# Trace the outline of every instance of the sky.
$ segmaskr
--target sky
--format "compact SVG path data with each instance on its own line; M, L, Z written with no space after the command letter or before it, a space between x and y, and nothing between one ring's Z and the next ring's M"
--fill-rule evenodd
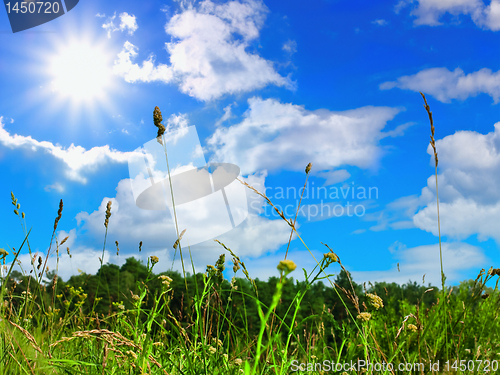
M357 282L441 283L434 158L430 140L430 122L420 92L424 93L433 114L437 153L441 243L447 286L475 277L482 268L499 267L500 217L500 82L498 37L500 29L500 0L459 0L345 1L341 0L289 1L267 0L201 1L81 1L72 11L43 25L12 34L6 12L0 12L0 246L10 252L24 240L23 225L30 230L29 245L33 254L47 254L61 198L64 205L56 233L57 241L69 236L57 259L54 240L47 265L65 280L78 272L95 273L100 265L106 230L104 223L107 202L112 202L103 261L121 265L130 255L145 262L152 255L158 256L157 273L171 269L182 270L179 254L173 247L178 232L187 229L181 243L187 271L202 272L224 252L226 256L226 279L233 277L231 256L212 239L220 240L245 262L251 276L262 280L279 275L276 265L286 256L299 266L291 276L301 281L324 255L330 246ZM303 189L296 225L300 238L294 235L288 247L292 228L259 196L236 180L236 176L265 194L289 218L294 219ZM163 146L158 142L152 111L159 106L166 130ZM179 201L177 226L168 199L168 168L171 172L174 195ZM14 193L26 219L14 215L10 194ZM31 268L27 245L19 256L25 272ZM333 263L327 271L337 275L340 268ZM164 152L168 152L169 168L164 167ZM307 163L312 163L305 190ZM230 170L224 178L216 171Z

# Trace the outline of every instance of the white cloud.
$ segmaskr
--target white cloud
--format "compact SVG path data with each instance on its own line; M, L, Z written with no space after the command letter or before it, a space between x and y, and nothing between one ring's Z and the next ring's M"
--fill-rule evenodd
M171 82L173 78L173 71L167 64L159 64L155 67L154 65L155 59L154 55L150 55L148 59L142 62L142 67L130 60L138 54L137 47L126 41L122 50L118 55L113 67L113 72L118 75L124 78L126 82L134 83L135 82L144 82L161 81L165 83Z
M357 283L370 282L395 282L399 284L404 284L411 280L412 282L416 281L420 284L425 273L425 286L430 283L434 286L441 286L441 280L439 244L419 246L412 248L408 248L403 244L398 242L390 246L389 250L393 255L395 263L392 268L388 270L368 271L354 271L355 267L350 267L346 264L346 268L352 272L353 280ZM485 256L482 249L465 243L453 242L452 243L442 242L442 248L444 271L447 278L445 283L448 285L459 282L463 280L463 273L476 267L478 274L482 267L487 269L489 260ZM399 263L399 272L397 268L396 262Z
M435 142L439 157L439 173L438 177L440 204L440 211L441 233L454 238L461 239L477 234L480 241L491 237L500 243L500 235L497 224L500 219L500 192L497 187L500 183L500 122L496 122L494 131L484 134L471 131L460 131ZM420 198L423 208L413 218L415 225L421 229L437 234L437 213L435 197L435 176L430 176ZM427 152L432 155L433 151L429 145Z
M418 208L428 202L428 200L424 200L423 197L418 197L417 195L408 196L399 198L394 201L387 204L383 210L376 212L367 213L362 219L368 222L373 221L378 223L369 228L372 231L381 231L391 229L395 230L404 229L415 228L413 221L413 217Z
M86 184L87 180L83 175L85 171L92 170L99 166L109 162L115 162L122 163L127 162L130 157L134 157L136 153L130 152L122 152L111 149L108 145L97 147L87 150L83 147L72 144L67 148L45 141L37 141L30 136L12 135L4 128L3 117L0 115L0 144L11 149L17 149L22 148L33 152L40 150L51 155L56 159L64 164L65 168L65 174L68 179ZM51 188L58 188L57 182Z
M379 19L372 21L372 24L375 24L379 26L384 26L388 24L388 22L386 20L382 19Z
M350 173L343 169L339 170L334 170L325 172L321 172L317 173L317 176L326 180L324 184L324 186L328 186L333 185L337 183L342 182L346 180L351 177Z
M130 61L137 55L135 46L127 42L115 63L115 72L129 82L141 81L145 82L156 81L168 82L173 81L177 82L181 91L202 101L217 99L226 94L236 94L259 89L269 84L292 88L293 84L288 78L284 78L275 71L272 63L247 50L250 46L250 42L258 37L268 10L262 2L257 0L233 1L223 4L215 4L208 0L204 0L197 8L189 6L180 13L173 16L166 25L165 31L173 37L173 41L165 44L170 55L170 66L161 65L154 67L154 57L150 56L140 67ZM162 74L158 74L158 70L162 70Z
M287 52L291 54L295 53L297 50L297 45L296 41L290 40L289 40L283 45L282 49Z
M416 0L417 6L412 10L410 14L417 17L414 21L414 25L422 25L437 26L443 24L438 20L446 13L456 16L462 15L469 15L475 24L480 27L494 31L500 30L500 0L493 0L487 5L481 0ZM397 14L402 8L411 3L416 2L411 0L402 0L394 7Z
M386 125L401 109L385 107L364 107L353 110L335 112L324 109L310 111L301 106L290 104L283 104L274 99L253 98L249 99L249 109L245 112L243 121L228 128L219 127L207 141L208 147L214 152L213 161L234 163L240 167L243 174L253 173L257 171L285 169L295 171L302 171L309 162L313 162L313 171L330 171L339 166L346 164L363 168L375 168L383 153L378 141L388 135L381 131Z
M120 24L119 29L122 31L128 30L128 34L131 35L138 29L138 26L136 21L136 17L133 15L129 15L129 14L125 12L121 14L120 15Z
M53 190L55 190L61 193L64 191L64 187L58 182L54 183L55 184L45 186L44 189L45 191L49 192Z
M112 198L104 197L98 209L91 213L81 212L76 217L79 231L84 231L85 235L95 238L102 238L104 231L104 220L107 202L112 201L111 215L108 227L108 242L112 243L116 240L120 242L121 256L125 257L130 255L130 251L124 249L132 249L135 254L139 241L143 241L143 254L159 256L162 264L160 268L167 265L170 267L174 252L173 245L176 239L175 224L168 211L157 210L151 211L141 209L136 206L131 185L139 181L125 179L120 181L116 189L116 196ZM244 189L249 203L249 215L246 221L230 231L216 237L234 251L238 256L254 258L258 257L269 251L273 252L288 241L290 233L290 227L282 219L274 220L258 215L264 203L263 199L248 189ZM220 254L224 252L223 248L211 239L191 247L191 252L195 266L198 271L203 271L208 263L213 264ZM190 213L194 216L201 217L209 215L210 219L213 223L220 222L220 216L226 213L200 201L195 212ZM264 186L266 173L250 176L245 180L252 185L259 187ZM206 231L206 238L213 238L211 227L199 227L200 232ZM187 246L183 246L184 261L190 256ZM187 231L182 240L190 238ZM177 260L179 255L177 251Z
M223 123L227 121L233 117L231 109L232 105L238 105L235 103L231 104L230 104L224 108L224 114L220 119L216 121L215 126L217 127L221 125Z
M438 176L439 202L441 235L460 240L476 235L480 241L491 238L500 243L500 234L497 223L500 222L500 192L497 188L500 184L500 122L496 122L493 132L485 134L472 131L459 131L435 142L439 157ZM388 204L383 211L368 214L363 218L367 221L374 221L378 223L370 229L374 231L392 229L418 228L438 236L435 174L431 174L427 180L427 186L422 189L421 194L403 197ZM432 148L429 144L427 151L430 156L430 165L434 170L434 157Z
M445 68L429 68L421 71L413 75L399 77L397 81L385 82L380 85L381 90L391 89L395 87L417 92L420 91L433 96L438 100L442 102L448 103L453 99L465 100L469 97L476 96L481 93L485 93L489 95L493 98L495 104L500 101L500 71L494 72L487 68L483 68L478 71L470 73L466 75L460 68L456 68L453 72Z
M97 12L96 17L102 18L105 17L105 14L103 14L98 13Z
M108 38L110 38L112 32L119 31L126 31L127 29L129 35L133 35L133 33L139 28L136 21L136 17L134 15L130 15L126 12L124 12L119 15L120 23L118 27L114 25L114 20L116 17L116 13L112 16L108 18L107 22L101 26L107 31ZM104 13L102 16L99 13L95 16L100 17L104 17Z

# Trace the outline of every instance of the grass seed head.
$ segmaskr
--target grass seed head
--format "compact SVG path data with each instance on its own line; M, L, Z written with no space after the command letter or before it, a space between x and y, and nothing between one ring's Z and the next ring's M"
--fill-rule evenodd
M56 230L58 223L62 216L63 204L62 198L59 204L58 215L56 219L55 220L54 227L54 231Z
M159 143L163 145L163 142L161 138L164 133L166 129L165 128L161 123L163 121L161 112L158 106L156 106L153 113L154 123L157 128L158 126L157 140Z
M312 166L312 163L310 163L306 166L305 173L308 174L309 174L310 171Z
M241 268L239 262L239 260L235 258L233 258L233 264L234 262L233 271L235 273Z
M106 228L108 228L109 220L109 219L111 215L111 209L112 201L108 201L107 206L106 213L105 222L104 224Z

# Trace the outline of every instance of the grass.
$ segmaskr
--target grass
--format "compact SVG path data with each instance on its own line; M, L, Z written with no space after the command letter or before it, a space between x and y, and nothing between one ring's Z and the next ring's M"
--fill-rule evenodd
M11 199L25 235L18 249L10 249L14 257L10 267L4 265L9 251L0 249L5 271L0 290L0 374L187 374L322 374L326 373L359 374L399 374L497 373L500 364L499 317L500 296L498 286L499 269L480 270L478 277L451 288L446 287L439 232L442 289L439 298L428 300L429 295L438 296L436 288L425 289L415 303L378 284L366 290L355 284L336 253L325 243L325 254L311 271L303 270L306 281L294 284L291 275L298 271L294 262L286 257L277 266L277 274L271 291L250 275L243 261L227 246L216 240L224 252L213 266L209 265L204 273L196 273L189 248L193 274L188 282L183 259L183 280L178 282L174 275L154 274L154 266L161 260L152 255L142 270L118 272L117 278L109 277L114 268L103 264L103 255L99 260L101 267L92 290L89 281L78 286L66 284L47 269L46 262L51 255L61 256L60 249L67 238L59 242L56 235L57 225L62 215L63 203L61 199L56 220L49 249L44 258L31 252L25 212L20 212L20 204L13 193ZM319 295L318 282L325 280L340 306L314 308L310 314L304 308ZM245 182L240 182L264 198L289 225L292 234L310 251L295 227L297 217L288 218L274 206L270 199ZM232 257L234 274L241 270L244 279L223 280L226 254ZM432 113L422 93L431 126L431 144L434 150L437 194L437 172L438 162ZM168 160L160 109L155 107L154 121ZM17 259L26 248L32 260L29 272ZM126 301L110 298L112 288L130 293ZM103 254L106 248L107 229L111 214L111 201L106 209ZM14 263L21 266L22 276L15 280L12 276ZM174 248L182 253L179 230L176 224L177 238ZM487 288L486 283L496 277L495 288ZM306 169L306 183L311 167L310 163ZM44 275L52 281L44 282Z

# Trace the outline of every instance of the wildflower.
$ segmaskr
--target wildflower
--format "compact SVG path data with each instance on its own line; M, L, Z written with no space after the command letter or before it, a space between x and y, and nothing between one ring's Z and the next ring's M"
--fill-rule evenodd
M413 332L416 332L418 330L417 326L416 326L413 324L409 324L407 327L407 329Z
M152 265L154 265L159 262L159 258L156 256L152 256L150 257Z
M125 311L125 306L122 304L121 304L117 306L117 308L123 311L124 309Z
M237 290L238 288L238 286L234 284L236 284L236 279L237 278L233 277L230 283L231 287L231 289Z
M293 271L296 269L296 265L293 261L289 260L282 260L277 267L279 271L285 271L285 273L288 273Z
M162 279L162 283L164 287L164 288L168 288L173 280L168 276L164 275L160 275L159 278L161 281Z
M374 294L368 293L365 295L369 298L370 302L377 310L384 307L382 298Z
M216 348L215 348L211 346L208 348L211 353L213 354L217 351Z
M371 318L371 314L366 312L364 312L357 315L357 319L362 320L366 322L370 320Z
M209 275L210 276L216 273L216 271L215 267L211 265L207 265L207 267L206 271Z
M136 301L139 301L140 299L140 297L138 295L134 294L132 294L132 299Z
M238 366L240 366L243 362L240 358L236 358L234 361L234 363Z
M331 262L338 262L338 258L336 254L330 251L329 253L325 253L324 256L324 258L329 260Z

